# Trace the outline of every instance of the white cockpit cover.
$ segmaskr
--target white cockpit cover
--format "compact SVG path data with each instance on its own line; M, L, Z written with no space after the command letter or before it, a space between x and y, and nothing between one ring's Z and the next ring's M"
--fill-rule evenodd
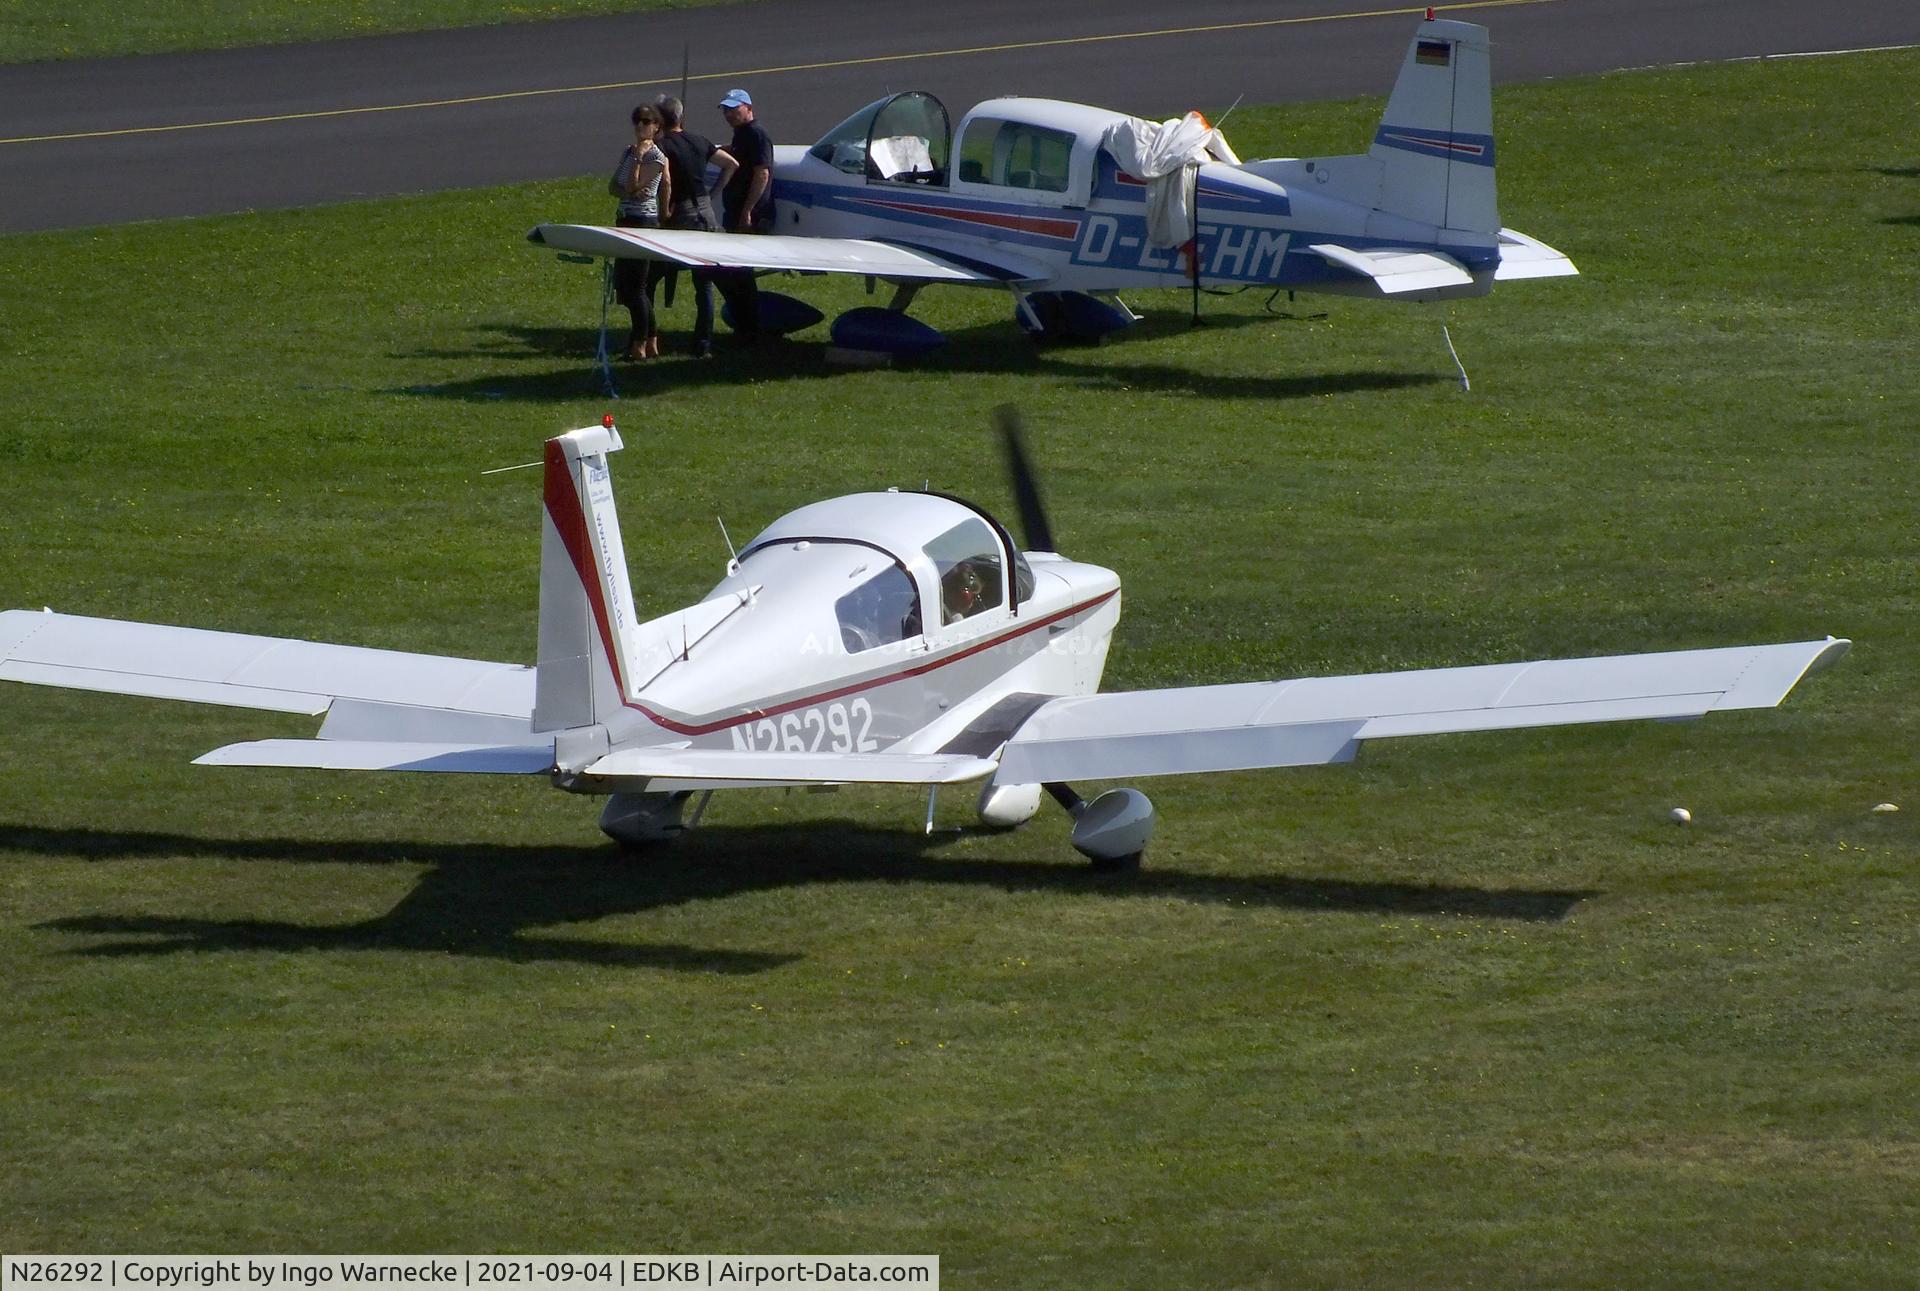
M1149 242L1155 247L1170 248L1184 244L1194 237L1193 171L1210 159L1236 165L1241 163L1218 129L1211 127L1198 112L1189 112L1184 118L1156 123L1132 117L1107 128L1101 143L1125 172L1147 183L1147 225Z
M903 135L873 139L869 156L880 177L889 179L904 175L919 174L931 176L934 168L927 139L916 136Z

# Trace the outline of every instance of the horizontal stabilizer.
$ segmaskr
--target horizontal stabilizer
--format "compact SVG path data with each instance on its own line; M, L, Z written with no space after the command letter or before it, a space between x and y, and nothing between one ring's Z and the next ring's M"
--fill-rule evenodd
M847 273L897 280L1003 285L1008 282L1033 280L1034 269L1022 263L995 264L988 248L969 249L965 256L948 257L932 249L878 240L780 235L747 236L714 232L543 223L528 234L529 242L562 250L607 257L647 259L697 268L734 268L800 272Z
M792 753L653 747L614 751L586 767L582 774L593 778L658 779L778 784L949 784L981 779L993 773L995 762L965 755L862 753Z
M295 768L370 771L401 771L491 774L544 774L554 767L553 743L486 745L376 741L272 739L226 745L195 759L196 765Z
M0 613L0 679L121 694L318 715L338 697L526 719L532 708L534 670L516 665L16 609Z
M1330 264L1372 280L1383 294L1391 295L1473 285L1473 278L1458 261L1436 252L1385 249L1357 250L1324 242L1308 248Z
M1568 257L1542 242L1514 230L1502 228L1499 232L1500 263L1495 275L1496 280L1507 280L1564 276L1577 276L1579 272Z
M995 783L1030 783L1058 778L1098 779L1345 761L1357 742L1377 738L1656 718L1693 718L1717 711L1776 706L1802 677L1839 659L1850 643L1830 637L1824 641L1102 694L1055 699L1042 706L1015 732L1003 752Z

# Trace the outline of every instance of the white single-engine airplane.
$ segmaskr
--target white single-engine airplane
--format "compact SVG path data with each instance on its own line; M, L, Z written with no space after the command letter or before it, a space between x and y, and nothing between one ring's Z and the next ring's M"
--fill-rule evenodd
M945 283L1005 288L1023 325L1033 332L1092 339L1135 321L1115 293L1146 287L1270 288L1422 302L1488 294L1496 281L1576 274L1567 256L1501 225L1497 211L1487 31L1478 25L1428 19L1416 30L1370 150L1353 156L1241 162L1197 114L1161 127L1104 109L1046 99L1004 98L980 103L960 123L956 150L945 107L929 93L904 93L870 104L810 147L779 146L772 174L778 229L767 236L544 223L528 235L531 242L569 252L655 260L695 268L856 274L897 286L890 309L857 308L835 322L835 340L848 348L912 352L942 339L904 312L921 285Z
M698 604L641 622L632 596L606 459L622 445L610 418L546 443L537 663L531 667L20 610L0 613L0 679L326 716L316 739L269 739L220 747L197 760L206 765L543 775L568 792L610 795L599 826L622 843L654 842L678 832L690 796L718 789L863 783L927 786L929 827L938 785L982 782L977 811L986 824L1009 828L1032 817L1045 789L1073 815L1072 844L1103 868L1135 863L1153 830L1154 808L1138 789L1114 788L1085 803L1067 782L1344 762L1368 739L1645 718L1673 719L1778 704L1804 674L1837 660L1849 646L1841 640L1097 694L1122 598L1116 573L1058 555L1014 422L1003 426L1026 538L1024 551L1000 522L970 502L938 493L887 490L820 501L777 519L728 564L726 576Z

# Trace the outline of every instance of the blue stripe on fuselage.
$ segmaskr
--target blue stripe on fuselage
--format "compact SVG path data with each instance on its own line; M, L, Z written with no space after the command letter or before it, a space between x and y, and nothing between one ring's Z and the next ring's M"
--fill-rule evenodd
M874 185L859 187L783 179L776 184L776 202L819 208L847 215L864 216L886 224L908 225L949 234L961 232L1007 244L1039 250L1062 251L1076 240L1082 215L1081 210L955 196L943 190L925 186ZM984 224L977 217L1021 218L1075 227L1077 232L1059 235ZM903 205L942 209L937 212L898 209Z

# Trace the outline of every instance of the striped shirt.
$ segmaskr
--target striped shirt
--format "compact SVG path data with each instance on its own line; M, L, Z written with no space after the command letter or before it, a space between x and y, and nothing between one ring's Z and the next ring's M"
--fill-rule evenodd
M666 158L657 146L648 143L644 154L631 144L623 153L609 186L620 198L618 217L659 220L660 214L658 198L661 177L665 172ZM661 167L650 182L639 188L634 187L638 167L648 162Z

